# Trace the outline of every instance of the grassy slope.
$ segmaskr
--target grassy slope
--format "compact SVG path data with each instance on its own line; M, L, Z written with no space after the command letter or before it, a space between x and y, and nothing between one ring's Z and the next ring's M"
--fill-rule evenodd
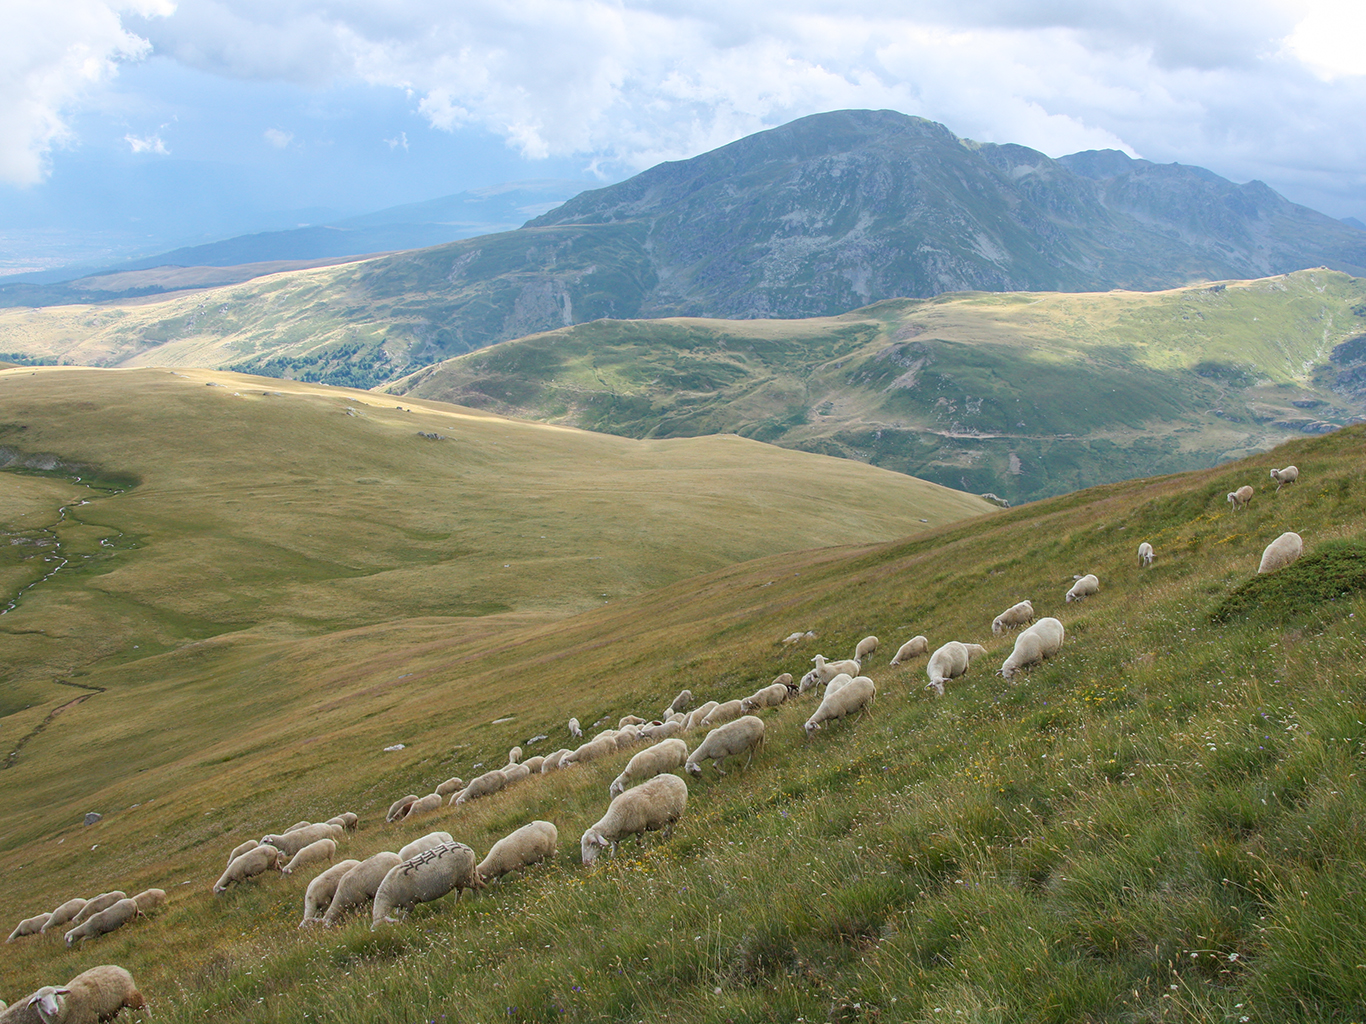
M124 963L140 978L158 1020L728 1020L1355 1020L1366 1011L1366 921L1360 898L1366 698L1361 679L1363 594L1347 595L1296 618L1210 625L1206 613L1251 573L1266 540L1295 528L1313 549L1366 527L1363 431L1355 428L1212 471L1104 487L878 547L785 554L721 570L563 621L512 632L411 619L280 643L219 667L214 642L103 673L109 687L41 752L88 789L51 797L58 806L111 812L96 828L60 827L0 854L0 892L15 921L77 891L162 884L173 898L161 916L72 952L50 938L9 945L0 959L0 991L9 996L103 960ZM880 634L877 709L805 742L799 728L813 701L769 712L769 745L750 769L692 783L689 810L671 842L631 848L593 872L577 867L576 837L602 812L607 784L626 758L531 781L473 806L403 827L380 824L391 798L498 761L509 744L550 732L533 752L557 746L569 714L586 721L658 708L685 684L704 698L740 696L819 652L842 656L865 631ZM479 849L533 816L555 819L562 837L556 862L469 899L420 907L406 924L373 934L362 920L331 933L296 931L305 880L269 879L214 900L206 889L239 838L346 807L362 812L362 829L344 848L360 856L442 827ZM989 636L990 616L1025 595L1068 626L1064 654L1013 686L991 675L1012 641ZM228 685L248 725L161 761L156 736L178 709L149 718L150 698L194 704ZM991 655L939 700L924 695L923 664L887 669L889 650L913 633L986 642ZM1080 607L1062 603L1073 572L1098 573L1103 591ZM1271 464L1298 463L1303 482L1276 495L1260 487ZM146 770L100 785L90 775L146 751ZM1230 513L1222 494L1245 481L1260 488L1247 512ZM818 631L813 645L785 650L777 640L798 627ZM1158 564L1140 572L1132 552L1145 537L1157 546Z

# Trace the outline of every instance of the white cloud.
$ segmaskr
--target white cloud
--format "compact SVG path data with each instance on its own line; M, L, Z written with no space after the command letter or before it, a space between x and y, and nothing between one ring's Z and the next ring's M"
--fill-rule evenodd
M158 155L169 155L169 151L160 136L155 134L150 136L140 137L130 134L124 135L124 141L130 146L131 152L135 154L144 153L150 153Z
M405 151L409 151L409 143L406 131L400 131L396 137L384 140L391 150L401 148Z
M286 149L294 139L294 133L276 128L268 128L263 133L264 139L273 147L279 149Z
M84 97L115 74L118 62L141 59L150 51L148 41L124 29L120 17L126 12L145 17L170 15L175 5L165 0L0 0L0 10L5 30L0 36L0 181L29 186L44 179L48 155L54 146L70 141L69 113Z
M1366 5L1359 0L1317 0L1287 40L1288 49L1329 82L1337 77L1366 75Z

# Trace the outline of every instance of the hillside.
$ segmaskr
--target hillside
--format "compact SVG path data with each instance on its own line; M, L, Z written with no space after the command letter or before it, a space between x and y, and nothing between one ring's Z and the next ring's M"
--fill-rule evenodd
M784 446L851 458L977 493L990 492L1017 503L1105 482L1206 466L1359 419L1366 411L1360 377L1360 338L1366 337L1366 280L1320 269L1275 278L1155 292L965 294L924 301L888 301L838 317L794 321L604 320L520 339L426 368L381 389L389 393L451 401L507 414L636 437L673 437L732 432Z
M1352 1021L1366 1012L1366 921L1359 901L1366 702L1360 675L1366 485L1357 427L1213 470L1099 488L872 547L774 554L572 616L510 630L455 629L448 619L390 619L324 636L277 635L246 657L215 640L92 671L81 683L105 688L28 743L0 789L9 836L0 855L0 895L16 921L76 893L161 885L171 893L165 911L74 950L52 936L13 942L0 957L0 990L8 998L101 961L128 965L152 1003L145 1020L627 1020L714 1021L1145 1020ZM578 866L577 836L603 812L607 785L629 755L523 782L505 793L410 824L381 824L391 799L500 760L514 742L537 754L559 745L570 714L588 723L659 708L686 684L702 699L739 696L822 653L840 657L870 631L884 640L871 671L881 690L872 713L803 737L813 699L767 712L768 744L750 767L691 781L688 809L671 839L631 846L592 871ZM480 851L529 818L553 818L561 835L555 861L465 898L417 907L406 923L372 932L364 919L331 931L297 929L304 879L266 878L213 898L207 889L239 839L349 807L363 820L342 851L360 857L442 827ZM1026 595L1069 631L1062 654L1014 684L991 675L1013 640L990 636L991 615ZM888 653L912 633L984 642L989 654L939 699L924 694L923 660L891 670ZM1308 573L1274 578L1286 587L1244 591L1264 543L1287 528L1305 535ZM1062 601L1074 572L1098 573L1102 592L1079 606ZM1299 464L1302 482L1277 494L1263 486L1269 465ZM1232 513L1223 493L1246 481L1259 487L1250 509ZM1157 565L1141 571L1132 554L1142 538L1157 546ZM814 629L818 639L790 649L779 642L794 629ZM202 721L168 733L167 724L198 703ZM106 818L86 829L80 816L98 807Z

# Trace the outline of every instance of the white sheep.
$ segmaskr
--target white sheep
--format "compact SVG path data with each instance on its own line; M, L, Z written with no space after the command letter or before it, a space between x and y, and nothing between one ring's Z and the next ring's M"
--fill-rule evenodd
M235 847L230 853L227 859L228 865L235 858L259 845L259 840L253 839L244 842Z
M346 912L373 898L380 884L391 868L403 861L397 854L387 850L373 855L342 875L331 901L323 918L323 925L332 927Z
M848 673L840 673L827 683L825 691L827 695L831 693L836 693L846 685L854 680L855 677Z
M328 837L316 841L299 850L291 859L288 864L280 868L282 875L288 876L301 867L325 860L330 862L336 854L336 842Z
M359 816L353 812L346 811L327 819L326 824L333 824L342 826L345 831L355 831L358 825L359 820Z
M763 748L765 729L764 721L756 716L747 715L711 730L701 743L688 757L684 766L686 771L700 778L702 770L701 761L714 758L717 774L726 775L722 765L727 757L748 753L747 765L751 762L755 751Z
M1151 566L1154 560L1154 550L1152 544L1145 541L1140 544L1138 550L1138 558L1140 567Z
M743 701L737 699L721 703L705 716L699 724L704 728L711 729L739 718L744 712Z
M684 764L688 755L687 745L680 738L665 739L634 755L626 766L609 787L609 797L615 797L633 784L673 770Z
M408 860L429 849L453 841L451 834L443 831L436 831L427 834L409 843L400 849L399 854L400 860Z
M691 705L694 698L691 690L686 688L681 691L665 709L665 714L686 712Z
M138 907L139 913L145 915L158 908L165 903L167 896L165 890L158 888L149 888L137 894L132 898Z
M452 796L449 803L454 806L460 806L472 800L488 796L505 788L507 783L507 776L500 770L496 769L484 773L474 779L462 790Z
M976 644L966 644L956 641L952 641L937 649L931 656L927 665L927 673L929 680L926 689L933 689L941 696L944 692L944 682L964 675L968 670L972 657L985 653L985 648Z
M876 687L872 679L865 676L858 676L832 691L829 685L820 704L805 724L806 736L811 737L825 722L843 718L856 711L865 712L876 694Z
M635 715L627 715L620 719L618 723L618 730L631 725L641 725L646 724L647 720Z
M262 838L262 843L274 846L285 857L291 857L305 847L319 839L328 838L338 841L344 838L345 829L341 826L322 823L316 823L286 834L278 835L268 835Z
M710 700L690 712L684 726L684 731L689 731L700 726L704 718L713 710L718 706L718 701Z
M509 749L508 756L508 764L516 764L520 762L523 754L522 748L519 744Z
M304 900L304 914L299 926L303 928L322 920L322 915L332 902L342 878L352 869L360 865L361 861L353 859L348 859L337 862L313 878L307 887Z
M70 947L83 940L112 932L136 918L140 912L137 902L133 899L123 899L94 915L65 933L64 939L66 946Z
M372 931L383 923L395 923L400 919L393 915L396 910L408 911L417 903L431 902L445 896L454 890L458 901L462 890L482 888L476 869L477 860L473 850L463 843L447 842L429 849L391 868L376 891L372 912Z
M386 814L386 822L391 823L400 820L406 814L409 807L421 797L416 794L408 794L393 803Z
M308 820L302 820L292 825L283 831L281 834L289 834L309 826L314 823Z
M1027 624L1034 619L1035 614L1031 601L1026 599L1013 605L998 615L992 622L992 629L993 635L1000 636L1010 629Z
M1266 547L1262 555L1257 574L1273 573L1289 565L1302 556L1304 548L1301 536L1294 532L1286 532L1279 536Z
M125 1007L137 1010L147 1005L127 969L114 965L100 965L83 972L61 987L43 986L30 996L26 1005L35 1011L41 1024L93 1024L113 1018Z
M1002 665L1001 676L1010 681L1021 669L1040 663L1047 658L1055 656L1059 651L1065 638L1065 631L1060 621L1050 616L1041 619L1028 629L1021 632L1017 638L1011 654Z
M41 928L41 932L55 931L70 922L88 901L79 897L65 901L52 911L47 921Z
M12 942L19 938L39 934L52 916L49 911L23 920L19 923L6 940L6 942Z
M774 683L762 688L752 695L741 700L741 710L747 712L770 707L776 707L785 702L789 695L788 687L783 683Z
M928 642L926 636L918 635L904 643L898 650L890 663L891 667L901 665L911 658L928 653Z
M126 898L126 893L121 890L117 890L101 894L88 901L84 907L70 920L73 925L81 923L91 916L111 906L120 900Z
M1255 492L1253 487L1249 485L1243 485L1236 490L1227 494L1227 502L1236 510L1240 509L1248 505L1252 498Z
M555 857L558 834L556 826L549 821L537 820L525 825L495 843L476 870L481 884L486 884L516 870Z
M411 803L399 820L406 821L414 819L424 814L428 814L440 809L445 802L445 798L441 793L432 792Z
M1280 470L1273 468L1270 472L1270 478L1277 482L1277 493L1283 485L1296 483L1299 476L1299 471L1296 466L1292 465Z
M685 730L682 720L675 720L645 727L642 731L642 739L651 742L655 742L677 736Z
M603 817L583 833L581 840L581 856L583 865L592 865L602 848L610 847L614 855L619 840L630 835L642 836L645 832L662 830L666 839L671 835L673 827L685 810L687 799L687 786L683 779L674 774L661 774L637 787L626 791L613 799Z
M1093 574L1074 577L1075 582L1065 595L1066 604L1075 601L1080 601L1087 597L1095 595L1100 590L1098 578Z
M560 759L560 767L587 763L616 753L617 749L615 734L610 735L600 735L580 746Z
M858 642L855 649L852 659L862 664L865 659L876 651L879 642L877 636L868 636Z
M582 738L582 732L579 720L575 717L571 717L568 722L568 730L575 739Z
M459 777L453 777L444 781L437 786L435 792L440 795L443 799L464 788L465 784L463 780Z
M563 748L546 756L541 766L540 770L542 774L546 774L557 769L560 765L562 758L568 754L573 752L567 748Z
M827 662L823 655L816 655L812 660L815 666L812 671L803 676L798 691L804 693L813 687L827 684L835 676L841 673L847 673L852 676L861 672L862 665L857 661L852 659L832 662Z
M232 861L212 888L214 895L221 895L231 884L243 882L248 879L262 874L278 866L280 859L284 856L279 849L269 844L263 843L240 855Z
M544 761L545 757L541 755L535 755L523 761L522 764L527 770L528 774L539 774Z
M526 778L531 774L531 770L528 765L517 763L507 765L501 770L506 778L505 787L510 786Z
M790 695L797 693L798 686L791 673L784 672L774 678L770 685L783 684L789 691Z

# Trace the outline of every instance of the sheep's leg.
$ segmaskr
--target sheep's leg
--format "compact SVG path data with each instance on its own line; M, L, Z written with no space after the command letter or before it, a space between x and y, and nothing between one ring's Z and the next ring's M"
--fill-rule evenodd
M723 776L727 774L721 765L724 763L725 757L717 758L714 763L715 769L718 774Z

